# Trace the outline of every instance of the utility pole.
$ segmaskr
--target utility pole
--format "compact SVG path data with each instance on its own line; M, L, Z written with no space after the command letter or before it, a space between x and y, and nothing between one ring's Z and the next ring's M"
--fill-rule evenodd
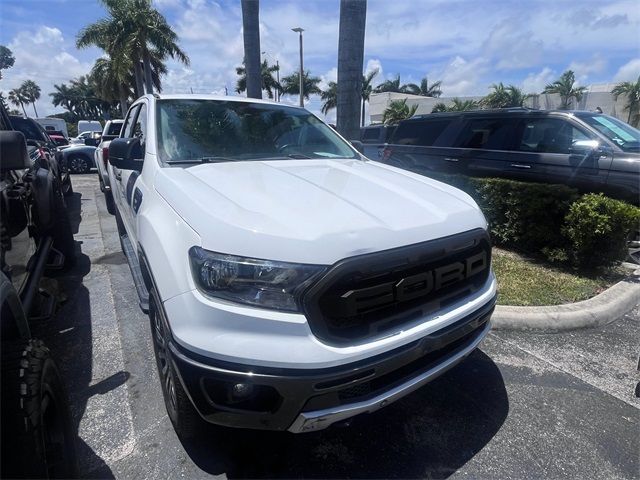
M292 31L299 33L299 50L300 60L299 83L299 87L300 99L299 97L300 106L304 108L304 90L303 79L304 75L303 58L303 41L302 32L305 30L299 27L295 27L297 28L292 28Z

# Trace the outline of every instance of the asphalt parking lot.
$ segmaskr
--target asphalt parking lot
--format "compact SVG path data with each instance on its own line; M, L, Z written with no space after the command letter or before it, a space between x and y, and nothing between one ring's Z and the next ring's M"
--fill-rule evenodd
M49 343L66 380L79 433L80 470L85 478L162 478L220 476L225 477L400 478L480 477L485 478L563 477L570 478L638 478L640 470L640 400L634 396L640 347L640 309L601 329L554 334L492 332L479 350L457 367L420 390L375 414L357 419L350 427L303 435L210 428L196 441L184 445L177 437L166 414L157 377L147 317L139 309L128 266L119 246L114 217L108 214L95 174L73 176L75 195L69 199L79 255L75 269L49 281L48 286L64 302L54 319L38 324L35 332Z

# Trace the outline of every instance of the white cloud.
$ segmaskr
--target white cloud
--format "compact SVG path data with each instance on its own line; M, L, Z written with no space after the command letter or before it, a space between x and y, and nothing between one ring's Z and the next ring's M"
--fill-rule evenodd
M640 58L636 58L631 60L627 63L620 67L616 74L614 75L613 79L615 82L630 81L636 81L640 75Z
M481 49L485 54L496 61L496 68L504 70L517 69L539 65L543 57L543 42L540 40L536 40L532 31L527 29L523 29L521 24L513 18L506 18L491 29Z
M432 78L437 78L442 80L442 86L443 94L448 97L482 95L486 87L480 80L487 70L487 62L481 58L470 61L466 60L460 56L455 56L446 66L441 72L437 72Z
M546 85L550 83L554 80L556 76L555 72L548 67L544 67L540 72L536 73L532 73L527 76L522 83L522 88L525 93L539 93L543 90Z
M42 25L32 30L24 30L17 34L7 45L12 51L16 60L13 67L3 72L3 78L1 88L5 92L17 87L26 80L30 79L35 81L41 88L41 96L37 103L38 112L41 116L48 115L61 110L54 107L50 102L49 93L55 90L52 85L70 81L68 80L88 73L93 64L80 61L76 56L66 50L64 37L61 31L57 28Z

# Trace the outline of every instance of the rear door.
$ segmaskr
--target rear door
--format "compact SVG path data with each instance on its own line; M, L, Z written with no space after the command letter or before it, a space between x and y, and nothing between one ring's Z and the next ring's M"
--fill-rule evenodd
M448 161L459 165L458 171L469 176L488 177L503 176L509 161L509 152L512 147L516 120L515 116L492 116L482 117L473 115L466 118L449 152Z

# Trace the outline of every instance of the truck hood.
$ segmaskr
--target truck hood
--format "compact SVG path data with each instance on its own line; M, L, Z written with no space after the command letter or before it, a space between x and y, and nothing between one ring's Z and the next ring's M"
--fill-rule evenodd
M218 252L257 258L316 264L332 264L343 258L425 241L477 228L487 228L484 217L471 197L457 189L425 177L375 162L356 160L275 160L203 164L187 168L173 167L159 169L155 183L157 191L167 202L200 236L203 248Z

